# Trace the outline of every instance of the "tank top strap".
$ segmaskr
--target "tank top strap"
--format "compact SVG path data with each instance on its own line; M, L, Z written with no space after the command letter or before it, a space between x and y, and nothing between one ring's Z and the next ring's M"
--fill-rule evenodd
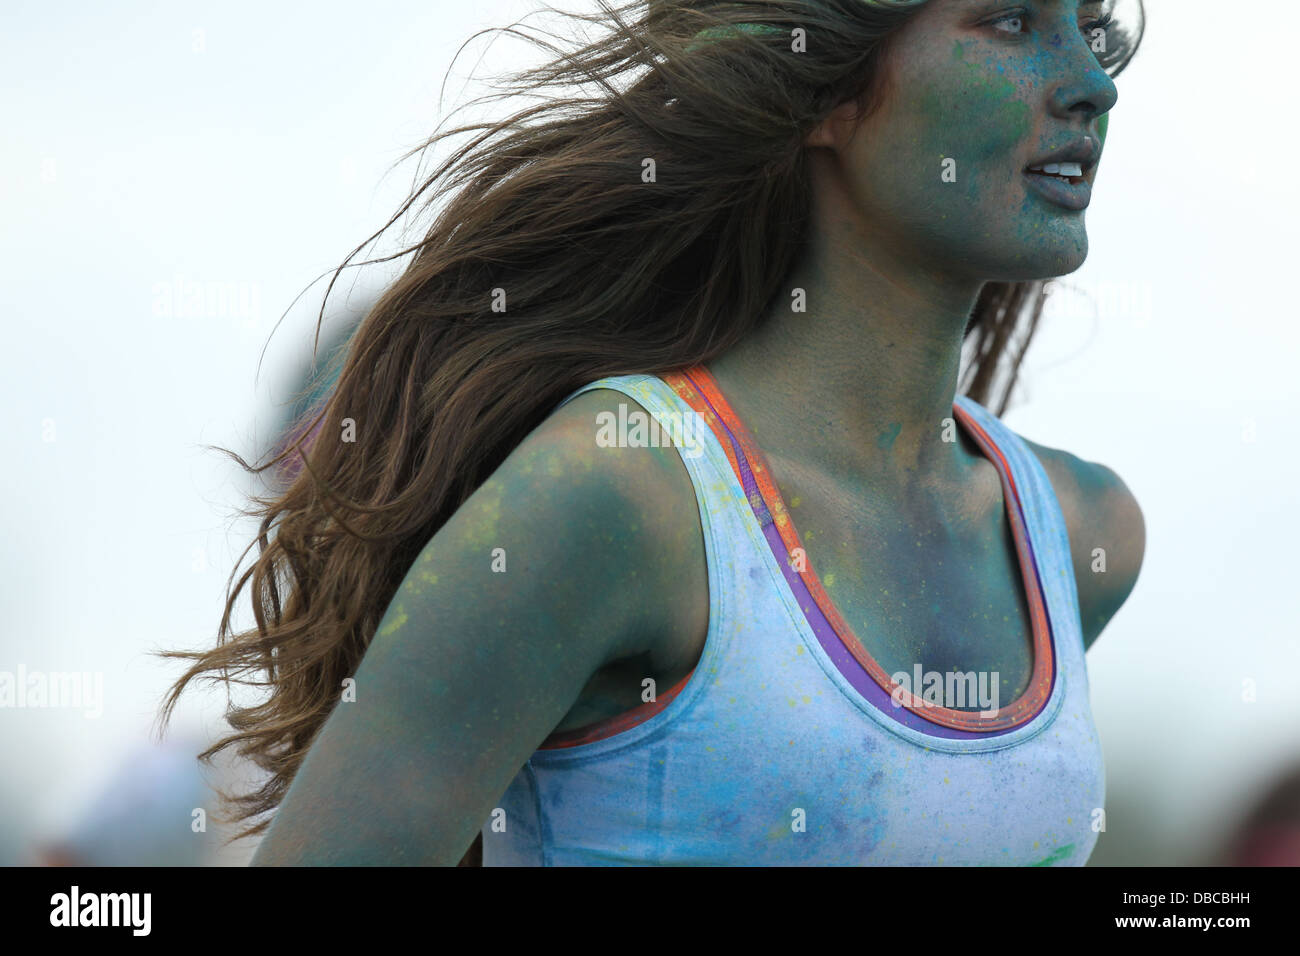
M955 403L979 425L1006 460L1013 475L1035 562L1054 626L1057 630L1056 647L1063 658L1062 664L1078 671L1081 679L1086 680L1085 668L1071 666L1081 662L1083 647L1077 587L1074 572L1067 525L1055 491L1041 462L1021 437L984 406L967 396L957 396Z
M761 456L745 446L745 433L727 425L718 409L727 407L724 398L714 393L715 384L706 369L697 368L659 375L640 374L605 377L573 391L560 405L588 391L604 388L628 394L657 420L661 443L672 435L692 480L711 559L727 565L738 540L746 536L747 512L768 532L783 524L783 514L771 514L759 485L765 475L754 473L755 463L761 468ZM1086 682L1080 613L1067 527L1056 494L1040 461L1023 440L980 402L958 394L953 409L977 426L1006 464L1019 512L1023 517L1030 557L1036 570L1053 635L1053 670L1062 669ZM638 435L645 444L654 440L654 431L637 429L634 421L619 414L617 434L626 440ZM716 595L711 595L711 613L719 613ZM660 697L663 707L672 700L672 692Z
M621 407L616 421L597 422L598 426L610 427L597 440L615 440L634 445L672 446L677 448L692 480L701 509L716 514L718 508L747 503L745 497L729 486L727 478L734 475L731 450L721 447L710 423L684 400L672 383L681 378L680 373L666 373L663 377L645 374L635 374L605 377L584 385L564 398L556 407L560 407L582 394L599 389L618 391L632 398L654 418L654 425L641 422L635 417L635 410L629 409L625 415Z
M674 440L691 477L703 519L728 513L737 506L753 510L761 526L772 522L743 449L707 403L686 400L713 383L707 372L687 369L661 376L642 374L605 377L578 388L559 403L560 407L584 392L609 388L631 396L657 420L659 435L680 436ZM1066 522L1054 490L1042 464L1022 438L979 402L960 394L953 403L981 428L1006 462L1011 473L1033 555L1054 624L1058 630L1058 649L1068 654L1075 649L1082 656L1082 633L1077 589ZM619 427L634 435L631 423L625 426L620 415ZM726 539L715 542L725 550Z
M746 525L752 507L731 465L732 453L722 447L711 425L679 393L681 374L665 373L664 377L642 374L611 376L592 381L564 397L557 409L585 392L602 389L617 391L631 398L653 418L653 424L641 421L642 411L621 405L611 422L605 412L597 418L598 443L676 448L691 480L704 539L708 575L710 633L725 631L737 602L736 591L761 586L747 575L742 581L723 580L728 573L753 562L752 556L743 552L745 543L753 541ZM626 733L658 716L686 690L700 667L707 673L720 655L723 642L715 640L707 648L701 662L672 687L657 694L654 700L618 715L571 730L551 734L538 749L542 754L595 744Z

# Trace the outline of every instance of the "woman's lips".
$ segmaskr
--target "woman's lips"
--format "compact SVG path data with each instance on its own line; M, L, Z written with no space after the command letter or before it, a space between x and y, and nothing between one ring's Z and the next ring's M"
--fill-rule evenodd
M1039 173L1026 170L1022 173L1030 189L1057 206L1076 211L1087 209L1091 200L1091 184L1083 177L1064 177L1057 175Z

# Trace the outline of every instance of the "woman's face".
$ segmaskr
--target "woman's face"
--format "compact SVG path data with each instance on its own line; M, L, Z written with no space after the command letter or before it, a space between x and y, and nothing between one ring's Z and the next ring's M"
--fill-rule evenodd
M863 121L840 152L848 186L872 232L896 251L918 257L926 266L981 280L1013 281L1065 275L1081 266L1088 252L1085 213L1104 135L1105 115L1118 99L1115 85L1099 64L1091 44L1098 42L1094 29L1109 4L1071 0L929 0L896 37L880 108ZM1061 150L1067 151L1057 175L1031 173L1028 168L1052 162Z

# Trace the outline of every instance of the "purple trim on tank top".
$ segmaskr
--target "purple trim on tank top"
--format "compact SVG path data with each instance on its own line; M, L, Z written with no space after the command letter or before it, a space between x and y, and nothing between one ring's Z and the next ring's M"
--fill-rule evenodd
M800 576L784 558L785 545L753 476L748 462L739 442L704 392L696 385L696 393L714 411L716 420L732 446L742 478L742 487L787 582L824 651L851 686L876 709L912 730L931 736L953 739L982 739L999 736L1021 730L1041 713L1047 702L1034 714L1014 727L993 731L972 732L946 727L926 720L907 708L895 705L889 694L866 672L836 633ZM1026 543L1034 569L1035 581L1041 582L1026 521ZM1055 690L1056 664L1054 652L1053 659L1052 686ZM1052 633L1052 645L1055 650L1055 639ZM1047 621L1050 633L1050 613Z

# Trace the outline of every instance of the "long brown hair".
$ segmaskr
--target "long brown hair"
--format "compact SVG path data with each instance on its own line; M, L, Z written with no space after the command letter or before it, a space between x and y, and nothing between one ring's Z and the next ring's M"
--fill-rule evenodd
M810 185L802 138L837 105L853 98L869 113L881 90L876 78L892 37L918 5L870 0L746 0L718 5L700 0L600 1L598 13L566 15L605 33L567 50L527 37L555 54L547 63L510 75L505 93L564 88L498 122L476 122L433 135L404 159L455 135L471 134L334 273L329 289L352 260L424 197L420 212L446 200L422 239L394 254L354 265L414 257L360 322L336 368L337 384L280 453L258 468L225 451L252 474L293 458L295 467L281 494L254 498L259 554L229 592L214 648L162 654L194 661L165 696L163 727L184 688L196 677L268 691L260 703L226 709L232 732L199 756L206 761L231 745L270 776L252 792L223 796L242 824L276 808L339 696L341 682L354 674L395 591L421 548L567 393L601 376L665 372L712 361L749 334L774 299L809 230ZM1000 415L1024 353L1008 347L1018 322L1037 324L1045 283L987 284L966 329L972 356L964 392L987 406L1000 361L1011 355ZM231 610L247 586L257 627L231 634ZM797 26L810 38L806 52L791 55L791 29ZM266 816L237 835L259 835L271 820Z

